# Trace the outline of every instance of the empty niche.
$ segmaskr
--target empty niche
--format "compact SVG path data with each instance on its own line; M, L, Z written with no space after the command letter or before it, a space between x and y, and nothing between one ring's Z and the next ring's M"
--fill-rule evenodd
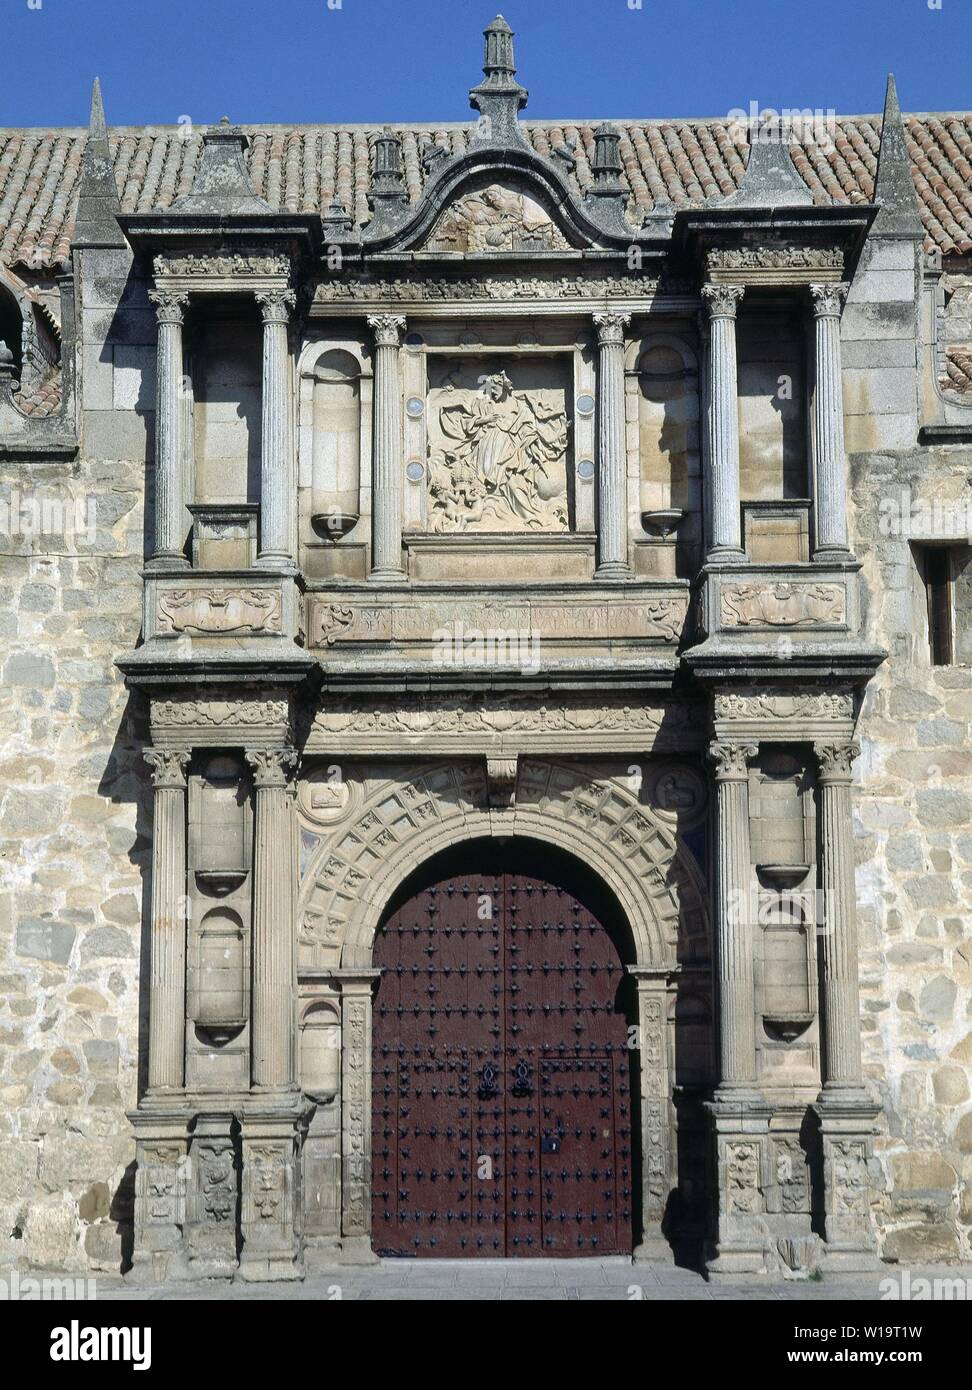
M247 989L246 935L241 917L231 909L222 905L209 910L200 921L196 935L196 964L190 1008L195 1026L208 1035L208 1039L217 1045L228 1040L241 1030L246 1021Z
M336 1006L328 1002L318 1001L310 1005L305 1012L301 1023L300 1040L300 1085L305 1094L321 1103L326 1103L340 1091L340 1018Z
M658 513L670 510L684 511L696 509L698 502L699 450L699 411L698 374L695 361L686 347L667 342L647 343L637 360L639 453L640 459L640 505L642 513Z
M198 885L211 893L226 893L239 886L250 866L251 816L249 801L249 783L240 760L229 755L210 756L203 766L200 776L193 779L190 819L190 839L193 865Z
M341 349L324 351L313 367L311 515L314 528L321 537L339 539L355 525L360 515L361 400L360 365L353 355Z
M192 375L195 386L194 430L196 461L196 502L238 503L259 501L260 477L262 379L262 344L260 324L254 319L233 319L213 318L197 325Z

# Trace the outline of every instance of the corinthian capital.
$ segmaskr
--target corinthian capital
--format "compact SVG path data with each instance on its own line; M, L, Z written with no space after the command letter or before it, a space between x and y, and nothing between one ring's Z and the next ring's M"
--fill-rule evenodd
M702 287L701 293L711 319L722 317L735 318L738 306L745 293L745 286L725 284L707 284Z
M287 288L277 288L256 292L254 297L261 308L262 318L265 324L270 323L285 324L289 322L290 312L296 300L295 292Z
M292 747L263 749L245 749L245 756L254 774L254 783L257 788L286 787L290 776L298 761L297 753Z
M163 789L175 789L180 790L186 788L186 771L190 758L190 750L183 748L167 749L147 748L143 750L143 756L150 766L153 786L156 790Z
M715 764L715 773L717 780L742 780L748 776L748 763L758 753L758 745L724 740L716 740L709 745L708 756Z
M406 320L404 316L391 314L367 316L367 325L374 331L376 346L399 346L406 327Z
M616 344L623 345L625 328L630 324L631 314L607 311L595 313L592 318L597 332L598 345Z
M860 754L860 746L858 742L850 741L845 743L814 743L814 750L818 760L820 781L850 781L852 777L852 763Z
M157 319L160 324L182 324L184 320L183 309L189 302L189 294L185 291L177 291L166 289L149 291L149 298L156 308Z
M848 293L849 285L845 283L811 283L809 287L815 317L839 317Z

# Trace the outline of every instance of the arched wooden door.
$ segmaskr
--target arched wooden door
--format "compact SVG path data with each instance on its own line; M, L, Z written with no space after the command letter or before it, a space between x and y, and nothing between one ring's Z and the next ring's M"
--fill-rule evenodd
M486 847L475 855L480 868L425 881L395 906L375 942L375 964L383 970L375 1004L373 1058L373 1246L378 1254L427 1257L579 1256L630 1252L635 1181L627 1022L618 1000L624 973L619 951L601 920L572 893L539 875L509 864Z

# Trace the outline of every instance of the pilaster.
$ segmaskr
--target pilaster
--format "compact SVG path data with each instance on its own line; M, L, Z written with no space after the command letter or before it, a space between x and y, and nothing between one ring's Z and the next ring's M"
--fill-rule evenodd
M151 566L165 569L188 568L188 561L184 553L185 515L183 437L183 311L189 300L188 293L164 289L151 291L149 297L156 306L158 325L157 356L155 480L155 550Z
M594 314L593 319L597 334L598 354L597 402L598 422L598 559L596 577L611 579L628 577L631 573L627 552L626 461L624 395L624 329L630 322L630 314L606 312Z
M256 564L260 567L290 570L294 564L290 537L294 529L291 433L291 403L288 338L289 312L295 302L295 292L289 288L256 292L255 297L261 309L263 324L260 545Z
M404 317L391 314L368 316L367 322L375 336L374 423L373 446L374 452L372 502L373 516L373 549L370 579L376 582L404 582L405 576L402 560L402 420L400 366L400 343L407 322Z
M711 534L707 558L711 561L740 562L745 559L741 541L737 360L735 329L736 312L745 292L741 285L709 284L702 287L702 296L709 315L708 380L708 403L709 437L707 449L709 506Z
M815 345L812 441L814 492L815 532L814 558L826 562L849 556L840 333L841 310L849 288L847 284L815 283L809 286L813 306Z
M149 749L143 753L151 768L154 793L150 965L148 1084L150 1093L180 1093L184 1083L184 1053L187 901L186 890L186 770L190 756L188 748Z

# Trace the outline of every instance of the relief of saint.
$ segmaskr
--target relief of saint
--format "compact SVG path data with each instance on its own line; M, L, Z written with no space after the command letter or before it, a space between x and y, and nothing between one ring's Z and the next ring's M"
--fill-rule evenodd
M484 377L477 397L440 406L438 424L447 446L429 459L433 530L566 529L568 522L564 463L567 447L567 424L564 409L555 392L535 391L518 395L504 371Z

